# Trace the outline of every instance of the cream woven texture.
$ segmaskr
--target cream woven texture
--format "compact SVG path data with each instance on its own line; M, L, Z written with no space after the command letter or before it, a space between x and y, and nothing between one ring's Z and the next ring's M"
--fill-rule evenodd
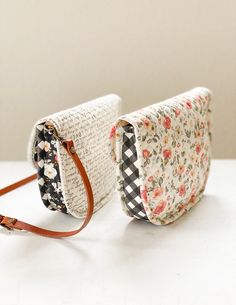
M34 164L33 158L35 143L35 134L36 126L47 121L52 122L61 137L65 139L73 139L76 150L86 170L91 183L94 195L95 207L94 211L100 209L110 198L113 192L115 185L115 169L110 157L109 142L109 134L111 125L118 116L121 100L117 95L111 94L80 105L70 109L53 114L38 121L35 125L31 134L28 147L28 158L37 169L37 164ZM80 218L85 216L87 208L87 202L85 190L80 176L77 171L73 162L64 149L58 142L58 154L60 171L62 182L62 189L65 202L69 213L75 217Z

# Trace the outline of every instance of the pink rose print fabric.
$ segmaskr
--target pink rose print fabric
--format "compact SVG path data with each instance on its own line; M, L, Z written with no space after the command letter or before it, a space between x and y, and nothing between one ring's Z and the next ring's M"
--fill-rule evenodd
M211 150L211 93L207 88L199 87L187 92L162 102L147 107L123 116L118 119L112 129L110 138L111 142L113 160L117 161L117 187L119 191L123 208L126 213L131 216L125 203L125 197L122 173L122 160L121 156L122 142L123 135L125 131L124 126L128 124L133 125L136 140L137 160L136 164L139 171L140 196L144 210L149 221L157 225L161 225L170 223L174 221L194 206L202 197L206 184L210 168Z

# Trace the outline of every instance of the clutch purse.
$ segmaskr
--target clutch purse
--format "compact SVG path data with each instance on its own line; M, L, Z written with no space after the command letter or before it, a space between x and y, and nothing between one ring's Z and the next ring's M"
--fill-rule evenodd
M117 163L117 188L120 194L123 209L127 215L148 221L157 225L163 225L173 222L190 209L200 200L203 194L209 173L211 154L211 93L208 89L200 87L164 101L120 117L115 123L111 131L111 152L113 160Z
M114 190L115 184L115 167L110 158L109 151L109 135L110 127L119 114L121 100L117 95L111 94L80 105L76 107L50 115L36 122L33 128L28 145L28 158L35 168L38 173L0 190L1 195L36 178L37 179L42 201L47 208L54 211L58 211L69 214L77 218L85 218L80 228L76 230L67 232L57 232L43 229L23 222L16 219L0 215L0 224L8 229L15 229L31 231L31 232L51 237L62 237L74 235L83 229L87 224L91 218L93 213L100 209L104 204L108 202Z

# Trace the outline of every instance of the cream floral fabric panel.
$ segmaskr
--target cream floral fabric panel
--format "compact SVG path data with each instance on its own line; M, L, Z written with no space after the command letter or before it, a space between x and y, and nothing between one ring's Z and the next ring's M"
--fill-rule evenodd
M121 196L123 207L127 214L130 214L124 204L123 180L121 174L122 162L121 153L122 134L124 131L123 127L127 122L134 126L140 176L140 193L142 200L148 219L153 223L158 225L167 224L175 220L182 215L192 207L202 198L209 172L211 153L211 93L208 89L200 87L192 90L163 102L158 103L127 115L120 117L112 129L110 137L112 145L111 151L113 160L117 162L117 183Z

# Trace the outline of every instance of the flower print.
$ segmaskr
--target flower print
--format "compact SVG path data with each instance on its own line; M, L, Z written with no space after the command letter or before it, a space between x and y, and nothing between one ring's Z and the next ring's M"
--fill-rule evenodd
M54 157L55 162L58 162L58 155L56 153Z
M178 136L181 134L181 130L179 126L176 127L176 132Z
M191 203L195 203L197 198L196 195L194 187L191 192L190 198L189 202Z
M203 122L200 123L200 128L204 129L205 127L205 123Z
M157 197L162 195L163 193L163 188L159 187L158 186L155 190L154 188L153 194L153 198L157 198Z
M174 112L175 112L175 116L178 117L179 116L181 112L180 109L176 108Z
M185 185L183 183L179 188L178 192L180 197L183 197L185 195L186 191Z
M163 152L164 159L168 159L171 158L172 153L170 149L164 149Z
M50 179L54 179L56 177L57 173L56 169L54 168L52 163L48 163L50 164L44 164L44 175L48 177Z
M158 215L163 212L166 206L167 202L165 200L161 200L155 208L154 210L154 214L158 214Z
M145 202L147 202L147 191L145 187L144 189L140 190L141 199Z
M201 136L201 131L199 128L198 130L195 130L194 134L195 132L195 137L198 138L202 137Z
M186 103L186 108L188 109L192 109L192 105L191 101L188 100Z
M200 144L197 144L196 146L196 150L197 154L199 154L201 150L201 148Z
M146 158L148 158L150 155L151 154L149 150L147 149L143 149L142 154L143 152L143 157Z
M46 141L44 143L44 149L46 152L50 151L51 147L50 143Z
M167 135L165 135L163 141L164 144L166 145L168 143L169 139Z
M196 96L196 100L201 101L201 97L202 96L198 95Z
M110 133L109 138L110 139L114 138L116 131L116 126L112 126Z
M51 198L51 194L49 193L45 193L42 197L43 200L48 200L48 202Z
M57 194L61 193L62 189L61 182L56 182L58 183L52 183L52 187L53 186L55 191Z
M154 179L154 177L153 176L149 176L148 178L148 182L152 182Z
M147 129L151 129L152 128L152 124L150 120L146 118L145 118L143 122L144 127Z
M171 128L171 121L170 117L165 117L163 123L164 128L169 129Z
M204 158L205 156L203 152L201 154L201 162L205 161L204 160Z
M192 163L195 162L195 157L192 153L190 156L190 160Z
M48 209L53 210L57 210L57 204L51 201L49 201L50 203L47 207Z
M177 169L177 173L178 175L182 175L183 174L185 170L185 166L183 164L179 164L181 165L178 165Z
M178 205L178 211L184 210L183 209L187 206L185 205L181 203L181 204Z

